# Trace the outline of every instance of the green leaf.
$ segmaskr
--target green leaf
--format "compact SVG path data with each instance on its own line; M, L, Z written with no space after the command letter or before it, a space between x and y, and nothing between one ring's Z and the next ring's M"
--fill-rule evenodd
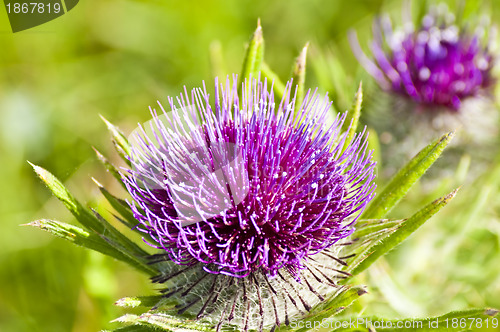
M384 218L397 204L407 193L409 190L438 158L454 136L454 131L446 134L424 148L406 165L392 178L382 192L376 196L361 217L367 219L375 219Z
M299 112L300 109L304 100L305 88L306 67L307 51L310 43L306 43L306 44L299 55L296 59L293 69L292 74L293 79L293 83L296 87L295 94L295 113Z
M99 234L103 234L107 228L88 212L72 195L66 188L53 174L42 168L29 162L39 177L49 189L66 207L76 218L81 224L87 228L95 231Z
M126 187L123 181L123 177L121 173L113 164L109 162L107 158L103 155L94 147L92 147L96 154L99 161L103 164L106 169L120 184L125 190L127 188Z
M356 260L350 265L348 270L352 275L356 275L363 271L376 261L380 257L388 252L403 241L443 207L454 197L458 190L458 188L449 194L432 202L416 213L397 227L395 231L386 236L380 241L376 242L356 257ZM345 278L342 282L345 282Z
M305 317L295 321L295 323L301 322L301 328L295 328L293 323L288 326L283 324L275 331L278 332L290 331L301 332L313 329L315 322L320 322L324 319L334 316L340 313L356 301L363 295L367 293L366 289L362 286L356 286L352 287L346 287L333 295L313 308ZM308 327L310 324L311 328Z
M141 266L141 270L146 271L152 275L157 274L156 270L146 264L145 258L150 255L128 238L122 234L106 220L100 216L94 215L87 209L82 206L58 179L52 174L46 170L40 167L30 163L37 174L52 192L66 207L83 226L90 230L94 231L108 241L112 246L120 251L124 254L134 259L137 265Z
M471 309L459 311L454 311L441 316L426 318L387 319L375 316L365 317L355 317L347 318L340 321L345 322L346 328L339 328L332 330L337 332L358 331L364 331L368 332L374 329L377 331L396 331L394 332L411 331L433 332L450 331L483 330L493 329L492 323L493 323L492 317L497 316L498 309L483 308L478 309ZM496 326L499 326L497 317L497 322Z
M122 307L129 307L133 308L138 307L148 307L150 308L156 306L164 297L161 295L155 295L153 296L130 297L126 297L119 300L115 302L115 305Z
M101 184L94 178L92 179L96 184L103 195L113 208L119 213L121 217L115 215L113 216L127 227L145 239L149 241L154 242L154 241L149 234L142 231L137 227L139 223L137 219L135 218L131 209L128 203L124 200L117 197L112 194ZM140 211L143 211L138 207L136 208Z
M353 286L355 287L348 288L340 293L314 307L304 319L306 321L322 320L323 318L327 318L338 314L344 310L357 300L363 295L367 293L366 289L362 286Z
M118 198L110 193L105 187L94 178L91 178L99 188L99 189L102 194L110 204L124 219L122 220L125 224L125 225L131 229L136 229L138 222L135 218L130 207L127 202L122 199Z
M376 235L382 232L389 232L393 228L401 224L404 221L402 220L373 219L375 220L359 220L356 225L356 229L350 238L356 239L361 238L359 239L364 239L371 236Z
M73 225L48 219L41 219L21 226L30 226L39 228L52 234L81 246L91 249L116 258L114 255L117 251L104 240L94 233L90 233L83 229Z
M364 258L363 253L375 243L383 239L395 231L402 222L404 220L394 220L380 219L378 220L361 220L357 222L355 232L351 235L347 241L350 245L344 245L340 252L339 256L344 257L354 256L347 260L348 266L344 270L348 273L351 267L357 265Z
M372 151L372 159L375 163L376 161L377 168L382 169L381 147L380 144L378 133L372 128L368 128L368 130L369 134L367 138L368 140L368 150Z
M345 120L343 126L343 130L347 132L347 136L344 145L344 150L352 140L357 130L359 119L360 117L363 98L362 83L360 82L358 89L355 95L354 100L351 107L348 112Z
M273 87L274 95L275 100L281 100L283 97L285 89L285 85L280 79L278 75L274 72L272 70L267 64L268 63L263 62L261 66L261 69L263 76L267 78L267 80L273 83Z
M257 78L261 69L261 65L263 61L264 55L264 42L262 28L260 24L260 18L257 24L257 28L254 33L251 39L244 59L242 72L239 81L239 87L241 87L241 83L250 78Z
M101 119L105 122L111 134L113 139L113 143L118 153L127 164L131 166L131 161L127 158L131 156L131 147L128 140L120 130L101 115L100 114Z
M139 316L128 314L113 321L115 322L130 323L144 325L161 329L163 331L169 331L173 332L182 330L186 332L191 331L202 331L209 332L216 331L212 328L212 324L209 324L202 321L195 321L183 319L160 312L148 312Z
M130 325L128 326L127 326L112 330L105 330L102 332L157 332L162 331L155 328L149 326L139 325Z
M136 261L115 248L103 238L96 234L85 230L76 226L69 224L52 220L42 219L23 225L24 226L30 226L38 228L48 232L56 236L69 241L75 244L101 253L122 261L139 269L149 274L149 271L143 268L142 265L138 265Z

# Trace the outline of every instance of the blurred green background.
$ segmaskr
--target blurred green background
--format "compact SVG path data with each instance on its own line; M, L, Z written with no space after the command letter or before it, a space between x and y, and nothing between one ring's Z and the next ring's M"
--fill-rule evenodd
M104 212L109 208L102 201L91 176L97 179L115 193L125 195L98 163L90 146L96 147L117 162L105 127L98 115L103 115L129 133L140 123L150 119L148 107L180 93L185 84L188 89L199 85L204 79L211 88L214 75L229 75L240 72L245 45L256 26L257 17L261 19L266 45L265 61L285 80L289 76L294 59L308 40L311 44L308 66L307 85L332 93L340 109L347 108L360 78L370 85L370 79L359 67L347 43L347 29L355 28L363 44L371 38L371 26L374 15L388 11L398 22L402 5L401 1L327 1L313 0L291 1L178 1L84 0L62 17L32 29L12 34L4 8L0 8L0 222L0 331L93 331L119 326L109 322L125 312L113 306L114 301L125 296L152 294L154 290L146 278L123 264L75 246L36 229L19 226L39 218L46 218L72 222L72 218L34 175L27 160L46 168L62 179L77 197ZM500 178L500 166L492 161L482 176L465 186L455 200L408 241L365 274L361 281L370 285L370 292L358 305L365 313L391 317L434 315L461 308L492 306L500 308L500 206L497 202ZM429 193L415 189L394 216L409 216L425 203L468 180L460 169L451 174L440 187ZM493 2L467 1L467 12L485 11L495 23L500 17L500 7ZM459 165L449 165L453 171Z

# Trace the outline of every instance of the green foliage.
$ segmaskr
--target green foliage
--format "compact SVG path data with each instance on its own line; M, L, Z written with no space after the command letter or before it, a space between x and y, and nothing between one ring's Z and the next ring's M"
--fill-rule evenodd
M41 219L25 225L28 226L37 227L54 235L69 241L77 245L99 252L130 264L135 263L130 260L128 256L117 250L97 234L88 232L78 227L57 221Z
M355 96L353 103L347 114L345 121L343 125L343 130L347 132L347 136L345 140L344 146L344 150L345 150L354 137L356 132L357 132L358 124L361 112L362 103L363 97L362 85L360 81L360 84Z
M211 332L216 331L211 326L211 324L204 324L203 322L197 321L182 320L174 316L159 312L148 312L141 315L137 315L127 314L115 320L117 322L142 325L147 327L156 328L162 331L173 332L180 331L193 332L198 331ZM122 331L119 328L118 331Z
M122 180L122 176L118 169L111 163L109 162L105 156L100 153L97 149L93 147L99 161L103 164L106 169L118 182L125 190L127 188Z
M264 41L262 28L260 24L260 20L258 20L257 27L251 39L247 49L243 64L243 67L241 75L239 79L239 88L242 82L249 79L250 77L255 78L259 76L264 56Z
M133 297L129 297L123 298L114 303L116 304L115 305L123 307L132 307L132 308L141 306L142 307L153 307L157 305L162 299L163 298L160 294L156 296L151 296Z
M292 73L293 85L296 87L295 92L295 112L298 112L303 103L305 92L306 65L307 51L308 51L309 43L307 43L304 47L299 55L296 59L293 69Z
M80 204L57 178L54 177L51 173L40 167L32 164L34 170L52 192L66 207L83 226L90 231L94 232L105 240L115 251L112 256L128 263L139 270L154 275L158 273L155 269L147 265L146 260L148 254L134 242L126 236L121 233L105 219L96 214L94 215ZM53 231L56 224L52 224L50 228L41 223L36 224L31 225L36 226L40 225L45 226L45 230ZM86 241L79 241L78 245L84 245ZM57 235L63 234L63 231L58 231ZM79 236L84 236L82 232ZM66 240L69 237L65 236Z
M269 81L273 83L273 90L275 95L275 99L277 100L281 100L285 91L285 85L280 79L278 75L271 69L267 63L263 62L261 68L263 76Z
M136 230L137 221L134 217L130 207L127 202L113 195L105 188L97 180L93 179L97 186L98 186L101 193L115 210L124 218L120 219L128 228Z
M154 327L143 325L129 325L121 328L115 329L114 328L113 332L157 332L160 330L159 329ZM109 330L105 331L103 332L109 332Z
M131 155L131 148L126 137L124 135L116 126L111 123L101 115L101 119L105 122L112 136L112 141L117 151L124 161L131 167L131 162L128 157Z

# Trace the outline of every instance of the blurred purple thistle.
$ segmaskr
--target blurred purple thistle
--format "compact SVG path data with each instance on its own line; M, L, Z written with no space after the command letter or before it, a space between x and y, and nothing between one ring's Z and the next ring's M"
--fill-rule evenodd
M232 83L228 79L225 86L216 81L215 100L213 105L205 88L195 89L177 98L180 109L169 98L172 113L164 113L164 122L153 110L152 135L148 136L143 128L137 146L133 147L133 168L126 179L126 185L133 199L131 206L142 230L150 235L153 246L164 251L153 257L153 261L170 260L186 269L196 266L205 271L193 280L193 287L208 275L223 276L234 286L242 283L231 296L236 297L240 288L270 282L277 276L289 275L297 284L304 280L312 292L322 298L311 286L309 279L322 280L307 267L319 258L318 253L326 251L353 232L356 219L374 194L374 163L367 149L367 132L359 133L349 142L345 142L347 136L341 130L345 116L338 116L330 127L325 124L330 102L309 90L298 114L294 115L295 98L290 98L291 82L287 84L286 92L282 100L275 104L273 92L269 92L267 83L255 80L250 84L244 84L240 99L235 78ZM171 277L159 276L155 281L164 282ZM284 287L277 283L267 291ZM333 265L337 264L334 258L326 257ZM275 308L277 326L280 322L278 312ZM212 288L216 289L217 280L214 276Z
M349 35L350 44L357 59L363 66L377 81L383 89L406 97L427 108L444 107L454 111L458 111L464 99L480 95L494 83L491 73L494 63L494 56L490 53L489 46L481 44L482 27L478 27L478 32L473 33L454 24L454 16L449 13L433 9L423 18L420 26L414 30L408 18L404 29L393 30L390 19L386 16L375 20L373 25L374 37L371 47L373 61L364 54L358 42L355 31L351 31Z

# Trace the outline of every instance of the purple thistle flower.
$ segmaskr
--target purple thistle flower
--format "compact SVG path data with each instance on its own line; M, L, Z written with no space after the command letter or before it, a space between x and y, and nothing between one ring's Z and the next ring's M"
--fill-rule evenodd
M310 309L311 305L324 299L324 295L339 287L332 279L342 274L339 264L345 264L339 254L342 240L349 236L360 213L373 196L374 163L367 149L366 132L357 134L351 142L345 142L347 136L340 132L345 116L337 116L333 124L327 127L325 120L330 109L330 102L309 91L298 113L294 116L295 98L290 98L291 82L287 86L284 98L276 104L266 82L255 81L245 85L240 99L235 78L232 85L228 78L225 86L215 83L215 104L204 87L178 97L179 110L170 97L171 114L163 111L162 120L154 110L149 135L143 127L133 146L133 167L125 181L133 200L131 206L139 223L138 227L150 237L149 244L163 251L152 257L152 262L172 261L165 273L155 278L155 282L170 283L164 292L166 297L176 295L184 305L179 312L190 310L199 317L218 310L218 322L239 322L244 330L289 322L289 316ZM257 295L258 309L250 306L252 293ZM270 318L263 314L267 306L274 314ZM180 275L188 279L179 284L175 279ZM300 300L294 301L296 291ZM248 319L259 314L259 319ZM308 299L312 293L316 299Z
M484 32L482 27L478 28L476 34L454 24L454 16L441 8L432 10L423 18L420 26L416 30L408 22L403 30L393 31L389 17L385 17L374 22L374 40L371 45L374 62L364 54L359 45L355 32L350 33L350 42L354 53L358 60L364 67L377 81L383 89L406 97L427 108L444 107L450 110L458 111L464 99L480 95L494 83L491 73L494 62L494 58L489 49L489 45L483 45L481 39Z

